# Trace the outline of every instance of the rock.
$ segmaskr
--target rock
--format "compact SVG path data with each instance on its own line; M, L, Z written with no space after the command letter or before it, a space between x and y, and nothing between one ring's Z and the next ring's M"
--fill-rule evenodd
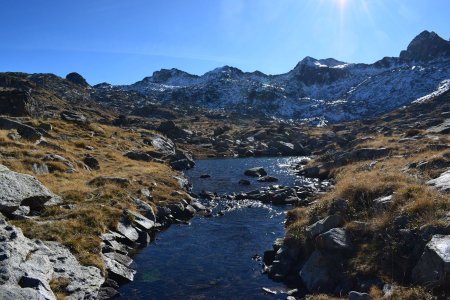
M294 145L293 143L289 143L281 141L273 141L268 144L269 150L268 149L268 154L273 155L279 154L283 156L299 156L307 154L302 145L298 144Z
M87 124L88 122L87 118L83 115L75 112L69 111L62 111L60 115L62 119L67 121L76 123L82 125Z
M393 204L393 195L389 195L389 196L380 197L374 200L374 206L376 209L384 211L389 209Z
M184 151L178 150L176 150L176 152L175 156L171 157L171 161L170 164L173 169L181 171L193 168L195 166L195 162L190 154Z
M245 179L240 179L238 183L241 185L245 185L247 186L251 184L251 183L250 181Z
M169 139L160 135L155 135L144 139L144 143L148 144L153 146L156 152L161 153L162 156L170 157L175 155L176 151L176 148L174 143Z
M372 300L372 298L369 294L365 293L355 292L357 291L351 291L349 294L348 300Z
M267 174L267 172L263 169L265 168L259 167L256 167L248 169L244 172L244 175L252 177L259 177L266 176Z
M185 138L189 137L193 134L190 131L177 127L173 121L163 121L157 129L159 131L163 133L167 136L172 139Z
M320 234L321 234L333 228L339 227L343 224L343 220L341 216L337 215L331 215L311 225L306 227L306 232L309 238L314 238Z
M52 193L34 177L29 175L14 172L9 170L6 166L0 165L0 211L3 212L10 213L16 210L21 206L27 206L34 210L41 210L46 202L56 196Z
M130 159L139 161L143 161L150 162L154 160L154 157L145 152L135 151L131 151L127 152L123 155Z
M446 119L444 122L438 125L431 127L427 129L427 133L436 134L446 134L450 133L450 119Z
M21 139L21 137L19 133L15 130L13 131L8 133L7 136L10 139L16 141Z
M85 87L89 87L89 85L85 79L78 73L74 72L73 72L66 75L66 80L67 80L78 85Z
M132 225L129 221L122 218L122 220L118 222L116 230L119 233L126 238L126 242L131 245L137 242L139 238L139 234L137 230Z
M335 284L336 284L330 275L329 267L327 261L321 253L317 250L311 254L308 260L304 264L299 274L308 291L314 293L321 292L325 293L333 291Z
M450 192L450 170L447 170L447 171L443 173L438 177L434 179L428 181L427 184L433 186L439 190L443 192Z
M344 228L333 228L326 232L317 236L315 240L316 248L324 253L324 252L347 251L351 250L352 246L350 237Z
M67 248L56 242L44 242L37 240L31 240L23 236L20 229L10 225L3 220L0 220L0 237L2 237L0 244L1 261L0 274L0 299L7 299L11 293L17 297L12 299L21 299L22 296L28 299L56 299L50 287L50 283L51 279L64 278L68 280L68 284L65 288L64 292L69 295L68 299L96 299L100 288L104 281L99 269L94 267L81 266L76 259ZM2 287L8 287L7 293ZM23 288L19 292L19 286Z
M173 217L180 220L184 220L192 218L195 213L195 210L191 205L189 209L187 209L180 203L177 204L170 204L167 206L170 210Z
M100 168L100 166L98 160L94 157L91 155L89 154L85 156L83 161L90 169L95 170L99 170Z
M202 179L210 178L211 176L208 174L201 174L200 177Z
M7 286L3 285L1 286L0 287L0 299L5 300L46 300L46 298L37 291L31 288L24 288L12 286Z
M190 205L197 211L205 211L208 209L198 201L191 201Z
M106 270L107 268L109 277L118 282L123 283L133 281L136 271L122 264L114 259L112 259L104 255L102 255L103 260L105 264Z
M113 252L108 252L110 253L105 253L104 256L116 261L120 263L125 266L130 266L133 262L133 260L129 257L125 255L119 253Z
M135 224L136 226L142 230L146 230L147 231L153 228L155 225L154 221L150 220L139 213L128 210L127 209L126 213L131 220L131 222Z
M180 171L189 169L193 167L194 165L191 163L194 162L187 159L182 159L180 160L172 161L170 164L171 167L176 170Z
M265 175L267 176L264 176L260 178L257 179L257 181L262 182L277 182L278 180L278 178L271 176Z
M41 139L42 138L42 134L32 127L28 125L23 124L19 122L8 118L2 117L0 117L0 129L9 130L15 129L21 137L22 137L31 141L35 142Z
M266 202L266 198L267 198L273 203L271 204L277 205L294 204L298 202L299 200L295 189L293 188L285 188L287 189L282 189L278 191L273 192L273 194L271 195L264 196L259 199L263 202Z
M31 97L30 93L20 89L10 88L0 88L0 115L6 115L14 117L31 116L36 114L38 106L38 103Z
M47 174L49 173L49 169L47 165L44 162L43 164L33 163L32 168L33 173L35 173L37 175L42 175Z
M120 295L119 294L119 293L115 288L111 287L102 287L99 292L98 297L99 300L113 299L114 298Z
M414 282L425 286L428 288L434 288L439 287L448 289L450 285L450 235L435 235L427 245L419 261L412 271L412 278Z
M156 222L156 216L153 209L151 205L139 199L133 199L133 201L134 201L141 212L143 211L145 217L150 220L154 222Z
M23 219L27 219L29 214L30 214L30 207L26 206L20 206L18 209L8 215L12 219L20 220Z
M131 184L130 180L125 178L108 176L100 176L93 179L88 183L89 185L102 186L106 184L115 184L123 186L127 186Z

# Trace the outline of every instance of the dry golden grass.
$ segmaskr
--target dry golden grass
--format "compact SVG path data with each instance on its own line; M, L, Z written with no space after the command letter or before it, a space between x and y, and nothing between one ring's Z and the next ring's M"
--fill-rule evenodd
M313 205L306 208L297 208L289 212L287 216L287 235L301 242L306 240L305 227L329 214L330 205L337 199L346 199L349 203L348 207L342 214L346 222L345 227L354 236L357 247L356 252L351 260L349 269L354 276L359 275L379 276L390 279L388 281L402 280L403 270L397 266L401 264L402 243L398 241L397 232L394 222L395 218L402 216L407 218L406 228L417 230L425 225L445 226L449 223L444 221L444 217L450 210L450 197L425 184L427 180L446 170L445 166L449 159L448 150L438 151L428 149L427 144L437 142L427 140L409 141L405 143L398 143L398 139L403 136L377 136L358 145L357 148L370 147L388 147L395 150L393 155L378 160L377 164L369 166L371 161L356 162L331 170L337 182L333 190L318 197ZM390 299L429 299L430 295L426 290L414 288L399 288ZM393 205L385 210L376 206L374 200L380 197L392 195ZM427 161L431 168L406 168L413 163L417 163ZM374 289L372 296L376 299L380 299ZM415 131L406 134L416 134L421 132ZM361 220L366 226L361 227ZM393 263L397 264L393 270Z
M165 164L149 162L133 161L123 156L124 152L132 150L150 151L155 149L142 142L142 130L138 132L105 125L93 124L84 127L59 120L48 121L54 128L46 138L48 142L60 146L61 150L39 146L22 139L18 141L12 141L7 137L8 131L0 130L0 142L1 150L0 163L15 171L34 175L53 192L63 198L65 204L73 205L72 210L59 207L49 207L44 210L42 216L37 220L12 221L16 225L21 227L25 235L34 238L57 241L69 247L82 264L96 266L103 269L103 263L100 257L100 234L114 228L124 209L137 210L131 198L141 196L139 192L141 188L146 187L152 190L153 201L147 200L153 207L175 201L180 201L183 196L171 195L172 191L179 189L178 182L174 177L178 174ZM37 176L32 171L32 164L43 163L42 158L49 154L56 154L65 158L76 170L72 173L67 173L68 167L65 162L55 161L45 161L52 173ZM87 183L98 176L110 176L127 178L132 183L126 187L109 184L96 187ZM87 153L93 156L99 161L100 169L93 171L85 169L82 162ZM94 147L90 151L87 146Z
M50 286L53 292L58 300L65 300L67 299L67 295L65 290L68 285L70 284L70 280L69 278L61 277L56 277L58 278L53 278L50 282Z

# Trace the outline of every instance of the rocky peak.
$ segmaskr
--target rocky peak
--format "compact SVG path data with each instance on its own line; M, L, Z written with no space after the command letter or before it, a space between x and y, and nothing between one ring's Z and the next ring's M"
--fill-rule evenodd
M425 30L413 39L409 45L408 44L407 50L402 51L400 54L400 58L403 60L429 61L440 57L450 57L450 42L445 40L438 35L434 32L430 32Z
M151 77L148 77L143 80L149 81L155 83L163 83L161 84L167 83L172 79L176 78L191 79L197 78L198 76L190 74L181 70L174 68L170 69L162 69L153 73Z
M70 73L66 75L66 80L67 80L78 85L86 87L89 87L89 85L83 76L82 77L79 73L73 72Z

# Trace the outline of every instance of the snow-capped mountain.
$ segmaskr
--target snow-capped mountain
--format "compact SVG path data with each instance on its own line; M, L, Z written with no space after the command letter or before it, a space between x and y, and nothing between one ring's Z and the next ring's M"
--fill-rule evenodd
M136 92L161 103L168 103L180 106L195 106L210 109L221 109L259 115L263 114L270 117L301 119L320 119L334 122L353 119L380 114L405 105L432 93L447 83L450 78L450 43L433 32L424 31L416 37L398 57L386 57L372 64L358 64L342 62L331 58L318 60L311 57L306 57L287 73L278 75L267 75L260 72L244 72L236 68L225 66L206 73L201 76L193 75L177 69L163 69L140 81L128 86L115 86L101 85L94 87L98 90L113 89ZM135 103L136 106L144 106L146 103Z

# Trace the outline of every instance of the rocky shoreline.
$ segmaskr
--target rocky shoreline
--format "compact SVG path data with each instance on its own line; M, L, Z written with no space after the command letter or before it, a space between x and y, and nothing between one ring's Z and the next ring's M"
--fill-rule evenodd
M57 242L51 242L31 239L24 236L20 228L10 224L4 215L0 213L0 299L46 299L51 300L59 298L55 290L62 289L67 299L108 299L117 295L116 289L122 284L133 280L135 272L131 267L133 250L147 246L151 242L151 238L155 233L168 227L172 224L186 222L196 214L206 212L207 208L195 199L191 198L176 204L170 204L164 207L157 207L156 211L149 205L139 199L135 200L143 214L128 210L124 211L115 231L110 231L101 235L102 243L101 256L105 264L105 272L93 266L88 267L82 266L66 247ZM2 193L0 211L11 217L17 217L18 210L30 209L29 205L30 201L44 205L55 205L54 198L58 199L33 177L11 171L2 165L0 171L3 194ZM14 181L16 186L11 182L6 182L7 177ZM17 199L13 204L9 199ZM38 206L30 208L36 210Z

